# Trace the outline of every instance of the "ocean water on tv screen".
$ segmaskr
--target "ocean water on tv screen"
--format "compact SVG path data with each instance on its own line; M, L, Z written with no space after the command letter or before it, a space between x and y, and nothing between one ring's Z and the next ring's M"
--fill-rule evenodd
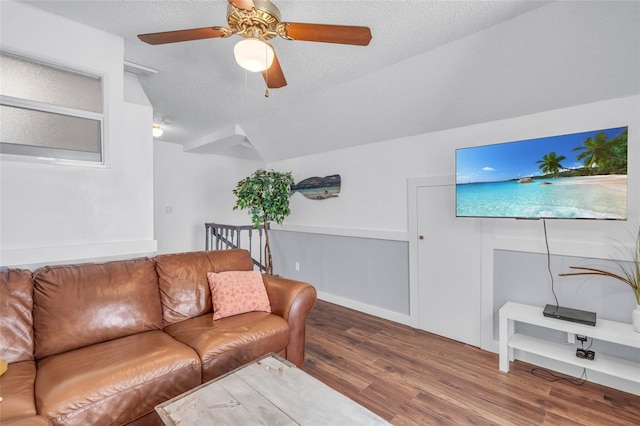
M550 218L618 219L626 219L627 195L626 175L618 178L608 177L607 181L602 183L589 182L586 177L582 183L576 183L574 178L535 179L533 183L519 183L515 181L461 184L457 184L457 216L480 217Z

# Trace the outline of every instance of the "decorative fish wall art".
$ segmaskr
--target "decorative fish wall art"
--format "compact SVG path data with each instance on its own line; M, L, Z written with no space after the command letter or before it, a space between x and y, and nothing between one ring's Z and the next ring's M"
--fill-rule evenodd
M316 200L320 200L337 197L340 191L341 183L341 178L339 174L322 177L313 177L305 179L291 187L290 192L292 196L296 192L301 193L304 197Z

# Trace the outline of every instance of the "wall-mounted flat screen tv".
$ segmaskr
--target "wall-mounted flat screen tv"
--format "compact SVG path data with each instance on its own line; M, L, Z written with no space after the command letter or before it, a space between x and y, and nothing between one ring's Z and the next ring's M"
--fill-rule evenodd
M526 218L533 219L545 218L626 220L628 183L627 174L627 141L628 127L620 127L533 139L456 149L456 216L462 217Z

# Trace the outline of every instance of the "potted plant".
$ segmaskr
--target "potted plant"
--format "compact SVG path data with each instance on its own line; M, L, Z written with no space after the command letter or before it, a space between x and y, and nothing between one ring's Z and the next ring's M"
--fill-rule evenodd
M290 187L294 182L291 172L282 172L259 169L250 176L238 182L233 192L237 199L233 209L248 209L251 217L252 223L255 228L262 226L265 234L265 271L268 275L273 273L273 267L271 251L269 246L268 225L270 221L280 224L291 213L289 205Z
M637 305L633 312L633 327L635 331L640 332L640 227L636 237L635 247L632 253L632 257L631 266L621 263L618 264L622 272L618 274L606 270L588 267L572 266L569 268L578 272L574 272L559 274L561 276L592 275L600 275L616 279L630 286L634 293Z

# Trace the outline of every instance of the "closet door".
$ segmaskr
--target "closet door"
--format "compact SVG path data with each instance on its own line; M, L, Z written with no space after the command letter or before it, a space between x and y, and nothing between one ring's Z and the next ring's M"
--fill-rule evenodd
M475 346L480 347L481 338L480 296L481 292L481 223L479 218L455 218L455 184L416 187L417 205L419 308L419 328L443 336Z

